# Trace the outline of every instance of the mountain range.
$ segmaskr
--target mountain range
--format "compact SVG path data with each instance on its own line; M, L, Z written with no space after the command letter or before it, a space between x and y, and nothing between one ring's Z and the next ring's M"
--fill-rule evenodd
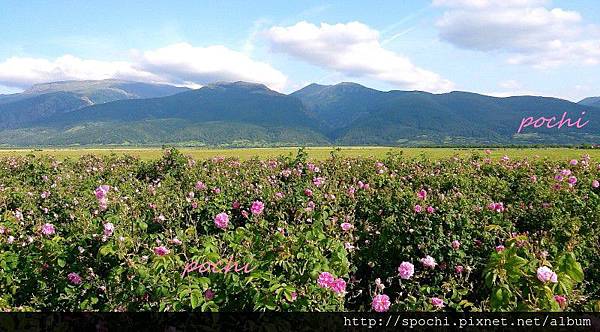
M501 98L466 92L435 94L419 91L380 91L354 83L341 83L334 85L311 84L290 94L278 93L260 84L241 82L215 83L194 90L169 85L111 80L96 81L67 81L35 85L22 93L0 96L0 146L147 145L235 146L362 145L443 146L487 145L558 144L600 144L600 97L587 98L578 103L555 98L532 96L518 96ZM563 118L570 118L573 125L580 117L579 126L546 127L552 117L555 124ZM528 125L518 132L523 123Z

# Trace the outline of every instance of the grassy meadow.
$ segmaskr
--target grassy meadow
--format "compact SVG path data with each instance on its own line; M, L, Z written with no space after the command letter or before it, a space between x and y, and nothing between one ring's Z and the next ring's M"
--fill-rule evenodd
M309 158L315 160L325 160L335 151L339 156L348 157L367 157L382 158L388 153L401 153L408 158L417 158L421 156L433 159L442 159L455 156L467 156L473 153L483 153L485 148L412 148L390 147L312 147L306 148ZM49 155L60 159L75 158L90 154L102 156L111 154L136 156L143 160L152 160L160 158L162 154L162 148L63 148L59 149L0 149L0 157L13 156L24 156L30 154L41 156ZM600 149L550 148L493 148L491 155L494 160L506 156L519 159L526 158L560 160L578 158L587 153L594 160L600 160ZM212 149L184 148L178 149L183 153L197 159L209 159L217 156L224 157L234 157L243 160L249 160L253 158L265 159L283 155L295 154L299 149L295 147L287 147L283 148L254 148L232 149Z

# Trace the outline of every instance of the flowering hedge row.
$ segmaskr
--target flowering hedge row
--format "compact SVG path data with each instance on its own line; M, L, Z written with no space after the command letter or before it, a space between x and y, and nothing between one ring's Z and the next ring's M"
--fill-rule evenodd
M486 154L436 161L423 158L408 160L399 155L389 155L385 160L340 158L334 155L323 162L309 162L302 150L294 157L245 161L217 158L197 162L175 150L166 150L163 159L147 162L130 157L86 157L62 161L37 156L0 159L0 310L128 311L237 310L332 311L447 310L466 311L515 310L600 310L600 165L586 157L570 161L488 159Z

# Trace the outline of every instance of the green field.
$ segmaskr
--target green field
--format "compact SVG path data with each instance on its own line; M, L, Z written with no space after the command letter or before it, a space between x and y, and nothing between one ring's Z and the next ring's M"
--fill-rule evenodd
M332 147L312 147L306 149L311 159L325 159L329 157L332 151L337 151L337 155L351 157L365 157L384 158L388 152L400 153L409 158L424 156L435 159L441 159L454 156L465 156L475 153L483 154L485 149L481 148L426 148L372 147L344 147L339 149ZM30 154L38 156L50 155L60 159L71 158L77 158L83 155L92 154L97 155L126 154L136 156L144 160L158 159L162 154L162 150L158 148L108 148L66 149L42 149L38 150L24 149L0 150L0 157L13 156L24 156ZM593 160L600 160L600 149L548 148L499 148L492 150L491 158L496 159L506 155L513 159L532 158L547 158L555 160L563 160L580 157L588 153ZM197 159L205 159L218 156L239 158L245 160L257 157L264 159L284 155L295 154L299 148L258 148L236 149L203 149L181 148L180 151Z

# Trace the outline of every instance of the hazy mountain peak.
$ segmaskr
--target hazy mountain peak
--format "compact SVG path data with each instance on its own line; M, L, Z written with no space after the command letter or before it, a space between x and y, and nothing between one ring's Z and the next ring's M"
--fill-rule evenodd
M589 97L584 99L577 103L586 106L600 107L600 97Z
M69 80L52 82L35 84L25 91L23 93L27 94L56 92L60 91L67 92L76 92L89 89L96 88L107 88L112 86L116 84L125 83L131 83L131 82L122 80L110 79L104 80L84 80L80 81L76 80Z

